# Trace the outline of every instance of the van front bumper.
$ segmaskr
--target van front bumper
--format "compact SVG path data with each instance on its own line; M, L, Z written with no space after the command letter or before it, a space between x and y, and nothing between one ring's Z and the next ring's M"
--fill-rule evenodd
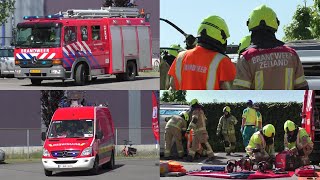
M42 163L44 167L44 169L51 171L77 171L88 170L92 169L95 161L95 157L88 157L84 158L62 158L56 159L46 158L42 158Z

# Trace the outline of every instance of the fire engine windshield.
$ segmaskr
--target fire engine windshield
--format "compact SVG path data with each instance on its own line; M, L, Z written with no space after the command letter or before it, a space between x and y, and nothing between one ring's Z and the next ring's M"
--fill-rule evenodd
M64 120L62 121L53 121L50 127L49 133L48 136L50 138L78 138L89 137L93 137L93 121L91 120Z
M18 25L16 40L16 47L25 48L43 48L58 47L60 46L61 32L61 27L57 24L54 26L50 24L41 24L43 25L35 24L28 24L24 25Z

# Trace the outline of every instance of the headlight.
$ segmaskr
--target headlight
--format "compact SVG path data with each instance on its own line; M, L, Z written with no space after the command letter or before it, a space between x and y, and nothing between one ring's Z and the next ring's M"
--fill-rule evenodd
M81 156L87 156L92 154L92 147L88 147L86 148L82 151Z
M50 157L50 155L49 151L44 148L43 151L43 157Z

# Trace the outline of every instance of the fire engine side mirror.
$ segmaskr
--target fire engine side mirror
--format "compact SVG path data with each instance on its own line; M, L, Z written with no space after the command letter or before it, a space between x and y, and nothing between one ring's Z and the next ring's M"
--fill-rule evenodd
M103 135L102 131L97 131L95 137L97 139L102 139Z
M151 14L149 13L148 12L145 16L145 22L150 22L150 20Z
M45 141L46 139L46 132L42 132L41 135L42 141Z

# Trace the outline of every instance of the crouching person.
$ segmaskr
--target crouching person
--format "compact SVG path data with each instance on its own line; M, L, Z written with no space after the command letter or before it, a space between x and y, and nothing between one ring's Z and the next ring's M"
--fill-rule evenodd
M182 134L185 134L187 125L187 121L189 117L187 112L181 112L179 116L175 115L171 117L171 118L167 123L165 129L165 150L164 157L168 160L171 155L171 150L173 142L173 140L175 140L179 158L182 158L184 155L184 150L182 144Z
M293 154L297 156L300 157L295 159L300 159L302 164L300 165L306 165L310 164L309 157L313 149L313 143L310 137L304 128L298 127L295 123L290 120L287 120L284 125L284 129L285 133L284 138L284 144L285 150L287 150Z
M266 161L268 165L268 168L272 168L274 163L275 157L274 143L275 129L273 125L271 124L266 124L262 129L262 130L255 132L251 137L248 145L246 149L247 154L252 161L256 163L263 162L261 161Z

